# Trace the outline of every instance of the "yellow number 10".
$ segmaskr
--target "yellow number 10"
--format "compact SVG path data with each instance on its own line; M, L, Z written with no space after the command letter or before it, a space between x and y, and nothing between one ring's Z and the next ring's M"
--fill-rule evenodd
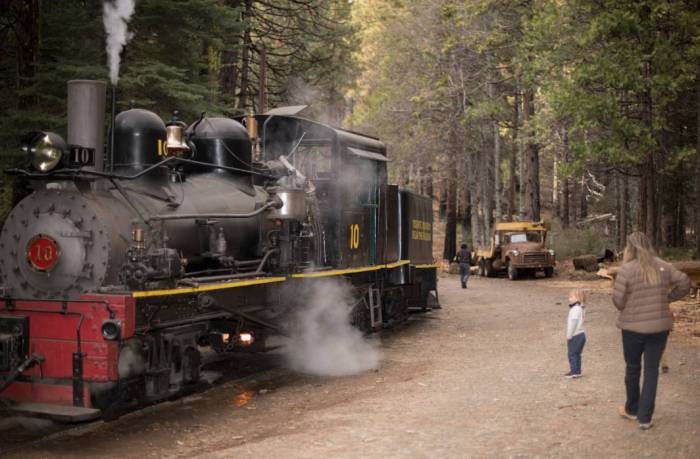
M349 231L350 237L349 236L350 241L350 249L357 249L359 248L360 240L360 228L358 224L353 224L351 225L350 226L350 233Z

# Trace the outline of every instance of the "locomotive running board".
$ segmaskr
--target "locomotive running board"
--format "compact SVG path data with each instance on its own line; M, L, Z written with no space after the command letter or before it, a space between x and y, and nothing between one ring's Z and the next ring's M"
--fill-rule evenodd
M95 420L101 416L101 411L96 409L80 407L51 404L37 403L23 403L25 402L12 405L8 407L8 411L17 414L50 419L58 422L67 423L77 423Z

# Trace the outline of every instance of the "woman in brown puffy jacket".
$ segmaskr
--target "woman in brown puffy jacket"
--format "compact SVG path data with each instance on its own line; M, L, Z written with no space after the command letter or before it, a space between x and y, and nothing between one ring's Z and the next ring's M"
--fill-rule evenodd
M622 331L623 352L626 365L625 379L626 391L626 404L619 407L620 416L630 419L636 419L643 430L651 428L657 388L659 364L673 321L669 303L682 298L689 292L690 286L688 277L668 263L655 256L654 250L646 236L638 231L629 235L624 253L623 264L618 272L614 285L613 298L614 304L620 312L617 325ZM640 395L640 381L642 356L644 360L644 380Z

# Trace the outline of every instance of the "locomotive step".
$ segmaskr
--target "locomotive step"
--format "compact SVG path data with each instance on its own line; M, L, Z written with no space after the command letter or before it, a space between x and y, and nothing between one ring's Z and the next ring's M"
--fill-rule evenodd
M64 423L73 423L84 422L94 420L101 416L101 411L96 409L80 407L50 404L40 403L17 403L8 407L10 411L19 415L25 415L45 418Z

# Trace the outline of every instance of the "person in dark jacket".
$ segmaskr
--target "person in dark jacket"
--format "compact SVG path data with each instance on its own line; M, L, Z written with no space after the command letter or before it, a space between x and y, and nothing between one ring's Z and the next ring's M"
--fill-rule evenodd
M459 270L461 285L463 289L467 289L467 282L469 278L470 274L470 270L471 252L467 248L467 244L462 244L461 248L458 252L455 257L455 261L459 264Z
M624 259L614 282L613 303L619 311L617 325L622 331L623 352L626 365L625 380L627 399L625 405L618 408L619 414L624 418L637 420L641 429L645 430L652 427L652 416L654 411L660 360L674 321L668 303L681 299L690 291L689 277L670 264L657 257L649 240L643 233L635 232L629 235L624 253ZM644 378L640 394L640 378L642 370L642 359L644 363Z

